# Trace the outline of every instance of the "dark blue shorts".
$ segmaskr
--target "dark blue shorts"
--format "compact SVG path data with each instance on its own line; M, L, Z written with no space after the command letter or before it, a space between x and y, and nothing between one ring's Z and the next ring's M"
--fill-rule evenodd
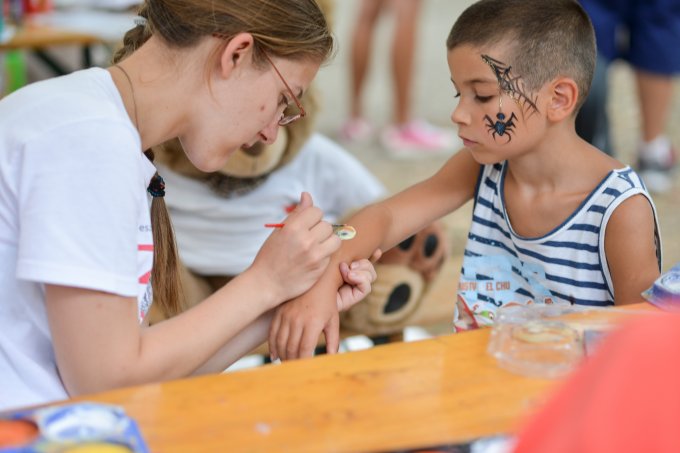
M596 32L598 51L609 60L622 58L630 62L634 67L654 73L668 75L680 73L680 0L581 0L581 3L590 16Z

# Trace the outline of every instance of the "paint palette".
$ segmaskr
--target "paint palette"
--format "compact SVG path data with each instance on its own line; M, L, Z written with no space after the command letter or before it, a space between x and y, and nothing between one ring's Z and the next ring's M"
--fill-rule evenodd
M0 418L0 453L148 453L148 450L134 420L127 416L121 407L95 403L83 402L19 412Z
M350 240L356 236L356 232L355 228L350 225L344 224L333 225L333 233L337 236L342 240Z

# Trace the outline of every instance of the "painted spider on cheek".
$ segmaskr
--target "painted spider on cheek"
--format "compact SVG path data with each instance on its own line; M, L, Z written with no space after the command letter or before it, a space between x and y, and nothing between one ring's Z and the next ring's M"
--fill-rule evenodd
M514 120L518 120L513 111L510 117L506 122L505 120L505 114L499 112L496 116L498 120L494 122L487 114L484 118L489 133L490 131L495 141L497 135L502 136L507 134L507 139L506 143L509 143L511 141L515 126Z

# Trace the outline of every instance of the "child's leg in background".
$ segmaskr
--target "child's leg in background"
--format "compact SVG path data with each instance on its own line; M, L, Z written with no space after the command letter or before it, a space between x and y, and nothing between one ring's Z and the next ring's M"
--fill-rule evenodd
M393 122L398 125L403 125L411 120L411 102L416 44L416 37L419 14L421 7L421 0L392 0L396 21L391 50L394 100L395 101Z
M657 192L665 192L671 189L673 182L672 172L676 159L674 149L666 133L673 95L673 77L680 73L680 4L674 0L649 0L637 2L629 17L630 47L628 58L635 70L641 118L641 128L642 134L637 153L639 172L650 190Z
M374 32L377 21L384 7L385 0L362 0L359 9L357 20L353 32L351 44L350 67L350 118L343 126L340 134L343 139L349 141L361 141L366 139L372 134L372 128L368 121L364 118L362 100L364 87L372 53Z

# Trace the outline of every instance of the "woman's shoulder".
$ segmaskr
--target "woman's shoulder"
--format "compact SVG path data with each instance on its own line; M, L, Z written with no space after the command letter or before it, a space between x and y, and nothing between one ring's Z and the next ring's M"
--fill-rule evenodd
M27 142L38 137L70 130L101 130L104 135L108 129L114 134L133 128L124 108L121 98L107 70L99 68L91 68L64 76L33 83L4 98L0 103L0 115L3 119L3 123L0 127L0 135L13 137L13 142Z
M40 120L64 121L73 117L78 118L98 116L112 116L120 115L123 104L108 71L101 68L91 68L66 75L32 83L9 95L0 102L0 111L8 109L12 111L12 117L19 121L34 119L33 124L40 124Z

